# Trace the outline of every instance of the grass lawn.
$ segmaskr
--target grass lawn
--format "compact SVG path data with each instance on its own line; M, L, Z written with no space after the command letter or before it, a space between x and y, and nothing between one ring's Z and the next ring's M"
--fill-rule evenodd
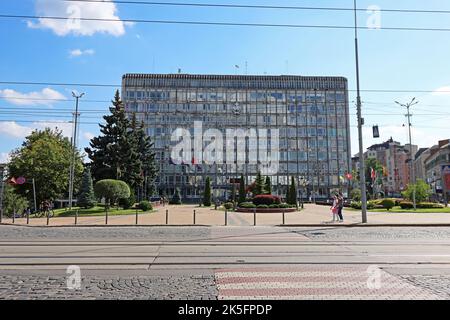
M55 217L68 217L75 216L76 211L78 210L78 216L105 216L105 210L104 206L97 206L90 209L76 208L75 206L71 211L64 209L66 208L54 210L55 214ZM108 215L112 216L117 215L136 215L136 209L119 209L111 207L108 211ZM148 212L144 212L138 208L138 214L143 214L150 213L158 211L154 210Z
M370 212L374 212L395 213L450 213L450 207L439 209L433 208L435 209L418 209L415 211L412 209L401 209L401 207L397 206L388 211L385 209L377 209L367 210ZM346 208L345 209L345 210L354 211L361 211L360 209Z

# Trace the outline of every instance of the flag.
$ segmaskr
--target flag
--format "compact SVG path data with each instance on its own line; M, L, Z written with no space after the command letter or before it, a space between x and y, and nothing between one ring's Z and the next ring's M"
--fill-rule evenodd
M376 177L376 172L373 167L372 169L371 167L371 177L373 181Z
M352 180L353 179L353 175L351 173L347 173L346 177L347 177L348 180Z

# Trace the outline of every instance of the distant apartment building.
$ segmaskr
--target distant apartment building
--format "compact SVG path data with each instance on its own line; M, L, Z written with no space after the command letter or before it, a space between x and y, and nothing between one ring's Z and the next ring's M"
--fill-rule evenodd
M122 95L128 115L136 114L138 119L144 121L148 135L153 139L159 168L159 175L156 180L156 190L167 195L173 195L175 188L180 188L183 199L197 201L202 198L199 190L203 190L206 176L210 176L215 197L226 197L243 174L246 184L251 183L260 169L260 153L257 149L263 138L258 136L256 146L245 140L240 146L244 151L239 154L244 159L243 163L227 159L223 163L209 162L197 158L182 165L174 164L171 158L171 150L174 144L170 137L176 129L183 128L187 134L193 135L195 123L201 122L202 130L217 129L225 136L228 129L279 131L278 157L279 161L279 171L270 174L274 193L285 196L291 176L300 184L301 177L309 182L305 190L299 189L299 196L306 197L328 198L334 190L347 190L342 178L350 169L350 143L348 89L347 79L339 77L213 75L165 74L125 74L122 80ZM238 156L237 146L232 146L233 159ZM252 157L258 158L254 164L248 160Z
M431 186L435 200L442 200L449 199L450 187L450 139L438 141L438 144L428 149L427 152L428 157L423 160L425 176L425 181ZM416 159L416 164L418 164L418 159Z
M1 164L0 162L0 210L3 210L3 201L5 184L6 172L6 164ZM2 213L3 215L3 212Z
M378 160L384 168L386 174L382 177L384 193L388 196L398 196L405 190L407 186L412 180L412 174L410 168L410 164L413 158L418 151L418 147L413 144L411 149L409 144L402 145L391 138L386 142L369 147L365 154L365 158L374 158ZM412 156L410 155L410 151L412 151Z

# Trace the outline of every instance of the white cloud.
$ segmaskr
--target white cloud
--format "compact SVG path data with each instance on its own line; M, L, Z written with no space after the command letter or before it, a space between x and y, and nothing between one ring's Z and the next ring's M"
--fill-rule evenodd
M8 163L10 159L10 157L9 153L4 152L0 152L0 163Z
M437 89L433 91L432 95L435 96L446 96L450 95L450 86L442 86L444 87L437 88Z
M72 135L72 125L71 123L48 120L49 121L44 121L34 122L28 126L21 125L14 121L2 122L0 124L0 136L7 136L22 139L29 135L33 130L37 129L42 130L46 128L50 128L53 129L57 128L62 131L63 135L70 138Z
M78 57L84 55L94 55L95 53L96 52L92 49L80 50L82 49L73 49L75 50L70 50L69 53L70 57Z
M19 124L14 121L9 121L11 122L1 122L0 125L0 135L4 136L3 135L15 138L23 138L30 134L32 131L32 129L28 127L19 125Z
M95 137L95 135L93 133L89 132L83 132L83 135L82 133L83 138L89 141Z
M45 105L49 106L55 103L54 99L59 100L66 100L66 97L57 91L50 88L46 88L39 92L35 92L23 93L10 89L0 90L0 97L5 98L9 102L16 105L25 106Z
M118 36L125 34L125 25L131 25L122 21L117 14L117 6L109 0L102 2L69 2L49 0L36 0L36 14L40 16L48 16L67 17L67 20L56 20L41 18L37 23L29 21L27 23L30 28L50 29L59 36L65 36L71 34L81 36L91 36L97 33L103 33ZM81 20L78 18L91 18L113 20L111 21L93 21Z

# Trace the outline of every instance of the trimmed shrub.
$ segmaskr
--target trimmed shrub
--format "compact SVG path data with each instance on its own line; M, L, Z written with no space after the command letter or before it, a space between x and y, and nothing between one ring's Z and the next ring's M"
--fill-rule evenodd
M253 198L253 202L256 206L261 205L266 205L268 206L274 204L281 204L281 198L277 196L271 195L258 195Z
M251 202L244 202L240 204L239 203L239 207L244 208L256 208L256 205Z
M395 201L391 199L383 199L381 202L381 204L383 207L384 208L388 210L388 211L394 207L395 205Z
M104 179L106 180L101 180L96 183L94 189L95 194L97 198L102 199L100 198L105 198L107 205L116 203L120 199L130 198L130 189L128 185L124 181L108 179Z
M403 201L399 203L399 206L403 209L413 209L414 206L412 202L407 201Z
M286 209L290 208L291 206L289 204L283 203L285 204L281 204L280 203L279 208Z
M263 209L267 209L270 207L268 205L260 204L262 205L258 205L257 208Z
M141 201L139 204L139 209L140 209L145 212L150 211L153 209L152 204L148 201Z
M271 204L273 205L269 205L269 208L280 208L280 204Z
M182 204L181 199L180 191L179 188L176 188L175 192L172 198L169 202L169 204L176 205L180 205Z
M235 205L231 202L228 202L224 204L224 208L228 210L231 210L234 206Z
M437 203L426 202L422 202L417 204L417 208L424 209L439 209L444 208L444 205Z
M128 209L132 208L135 204L136 201L135 196L133 191L130 192L130 197L124 199L120 199L119 201L119 205L124 209Z

